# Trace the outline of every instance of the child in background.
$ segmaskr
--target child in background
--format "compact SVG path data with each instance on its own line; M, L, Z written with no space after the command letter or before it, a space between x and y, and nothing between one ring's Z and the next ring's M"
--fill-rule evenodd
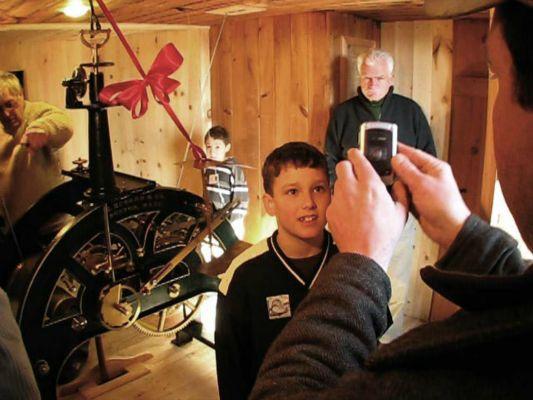
M263 200L266 211L276 218L278 229L273 235L248 249L236 258L223 276L219 289L215 338L219 392L221 400L238 400L247 398L253 386L260 366L268 348L289 320L328 260L337 250L329 233L325 232L326 210L331 200L331 196L326 159L318 149L304 142L290 142L276 149L267 157L262 170L263 182L265 194Z
M247 212L249 199L247 182L242 168L237 164L234 157L227 157L231 147L229 133L223 126L215 126L207 131L204 139L207 157L213 160L218 161L223 163L223 165L210 166L205 169L208 196L216 209L220 209L235 199L241 200L239 204L231 213L230 220L237 236L242 239L244 235L244 218Z

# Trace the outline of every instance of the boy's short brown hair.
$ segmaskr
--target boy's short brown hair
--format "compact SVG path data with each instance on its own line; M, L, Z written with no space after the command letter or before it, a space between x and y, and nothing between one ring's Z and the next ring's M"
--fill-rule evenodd
M299 168L311 168L320 169L324 171L329 182L329 180L326 157L322 152L315 147L305 142L289 142L273 150L267 157L263 165L262 170L263 186L266 193L272 195L272 189L274 178L278 177L282 169L289 165Z
M216 126L214 126L207 131L204 138L204 142L206 142L209 137L213 139L218 139L223 141L226 146L230 143L230 136L228 131L223 127L219 125Z

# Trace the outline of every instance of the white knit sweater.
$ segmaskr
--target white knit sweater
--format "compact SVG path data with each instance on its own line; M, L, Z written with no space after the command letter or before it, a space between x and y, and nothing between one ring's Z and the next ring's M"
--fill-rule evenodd
M25 101L23 117L23 121L15 135L8 134L0 123L0 195L4 199L10 218L13 223L19 219L36 201L51 189L62 182L61 169L55 151L61 147L71 138L73 133L71 120L65 111L43 102L33 102ZM31 155L27 147L20 146L20 141L28 128L39 128L50 134L50 140L48 145ZM5 213L0 203L0 216Z

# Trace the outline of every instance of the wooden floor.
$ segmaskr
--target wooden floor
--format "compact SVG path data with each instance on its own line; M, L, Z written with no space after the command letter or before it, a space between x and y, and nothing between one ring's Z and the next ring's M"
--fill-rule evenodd
M153 354L153 358L143 363L151 372L136 380L97 397L98 400L110 400L125 399L162 400L166 399L181 400L218 400L218 392L216 378L215 353L213 349L195 340L181 347L176 346L170 343L171 337L151 337L143 335L133 328L110 332L103 336L106 358L134 356L146 352ZM96 366L96 350L94 342L90 344L89 360L83 374L88 373L92 366ZM80 395L72 395L61 398L70 400L85 398Z

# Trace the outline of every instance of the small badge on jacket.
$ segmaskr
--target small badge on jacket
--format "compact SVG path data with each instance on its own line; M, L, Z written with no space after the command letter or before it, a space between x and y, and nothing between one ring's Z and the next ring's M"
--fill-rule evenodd
M208 176L208 184L211 185L217 185L219 182L219 177L217 173L213 173Z
M291 311L290 307L289 294L284 294L282 295L272 296L266 298L269 317L272 321L274 319L287 318L291 317Z

